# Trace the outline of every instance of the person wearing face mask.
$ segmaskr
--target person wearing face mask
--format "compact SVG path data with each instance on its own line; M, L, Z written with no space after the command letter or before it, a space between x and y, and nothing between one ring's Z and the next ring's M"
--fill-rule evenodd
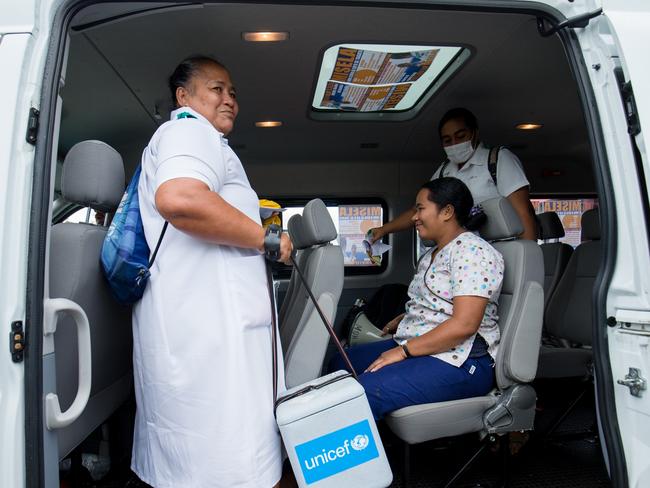
M476 204L500 196L507 197L522 221L524 230L520 237L533 240L537 238L536 222L529 198L529 184L520 161L512 152L505 148L495 148L491 150L480 141L477 118L466 108L454 108L445 113L439 123L438 130L447 158L433 174L432 180L444 176L456 177L463 181L469 188ZM412 228L413 209L409 209L393 220L380 227L371 230L371 238L373 242L391 233ZM495 163L495 170L491 171L489 162L492 153Z

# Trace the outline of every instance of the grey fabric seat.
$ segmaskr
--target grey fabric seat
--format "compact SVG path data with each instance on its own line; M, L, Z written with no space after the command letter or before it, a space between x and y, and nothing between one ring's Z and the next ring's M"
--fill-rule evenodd
M314 199L305 206L302 216L296 215L291 218L289 225L292 240L300 255L299 265L321 308L332 324L335 320L338 303L343 286L344 273L343 256L340 247L329 243L337 237L337 232L325 205L320 199ZM288 304L280 325L280 335L284 355L286 385L290 388L316 378L320 375L329 340L329 336L320 316L311 301L302 283L292 277L294 288Z
M129 397L132 386L132 360L131 309L118 304L112 297L100 266L100 252L107 227L83 223L61 223L53 226L51 233L49 292L50 298L65 298L76 302L86 313L90 327L92 353L92 384L89 401L82 415L69 426L58 430L59 458L64 457L102 423ZM125 177L122 159L114 149L101 141L83 141L71 148L64 161L62 177L62 195L68 201L100 211L111 212L117 208L125 187ZM63 411L71 404L77 391L77 350L76 329L72 319L62 314L58 320L55 338L57 392Z
M301 218L294 219L290 219L287 225L287 230L294 247L294 259L302 270L303 257L310 252L304 250L310 246L305 243L302 227L302 216L297 216ZM278 323L283 325L286 321L287 315L291 313L295 306L295 302L300 288L299 278L296 272L292 272L290 278L288 286L278 314Z
M492 244L504 257L505 269L502 291L499 300L499 325L501 333L500 346L495 366L497 388L485 396L438 403L411 406L394 411L386 417L386 422L394 433L407 444L415 444L439 438L474 432L502 434L511 431L533 429L536 395L534 390L528 383L535 378L542 326L543 304L543 270L542 253L540 248L534 241L513 239L523 231L522 223L506 198L496 198L482 203L489 220L481 230L481 235Z
M545 323L547 332L553 337L565 341L568 345L564 347L547 345L541 347L537 378L585 377L590 375L592 334L593 290L601 258L600 228L598 208L584 212L582 219L581 245L577 246L571 257L563 275L547 305Z
M537 215L540 232L540 239L544 241L541 245L544 261L544 279L545 305L547 305L561 278L573 252L573 248L568 244L560 242L549 242L554 239L559 239L565 236L565 230L556 212L545 212Z

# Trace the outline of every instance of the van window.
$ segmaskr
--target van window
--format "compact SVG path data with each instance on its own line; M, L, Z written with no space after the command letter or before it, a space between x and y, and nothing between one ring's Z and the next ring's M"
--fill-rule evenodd
M598 207L598 199L591 197L579 198L543 198L531 199L536 214L552 211L558 215L563 225L565 232L565 237L558 240L570 245L575 248L581 243L581 216L586 211Z
M581 243L581 216L586 211L598 207L598 198L591 197L544 198L540 198L530 199L536 214L551 211L556 212L562 222L565 232L565 237L559 240L570 245L575 248ZM422 243L416 231L414 241L415 245L414 254L416 263L427 248Z
M87 222L92 224L96 223L96 212L88 207L80 208L65 218L62 222L71 223L78 223ZM90 214L88 213L90 210Z
M328 201L326 205L339 236L332 242L340 246L344 256L344 264L347 272L348 268L366 269L370 273L376 272L377 269L384 270L386 262L386 254L383 255L379 266L375 265L365 252L363 242L369 229L381 226L384 222L384 204L377 202L340 203ZM305 202L283 203L285 210L282 214L283 230L287 230L288 221L294 215L303 213Z

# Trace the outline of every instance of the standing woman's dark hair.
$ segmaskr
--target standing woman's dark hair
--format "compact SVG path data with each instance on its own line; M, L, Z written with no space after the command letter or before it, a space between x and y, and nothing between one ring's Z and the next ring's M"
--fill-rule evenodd
M186 58L177 66L172 74L169 78L168 82L171 93L173 107L178 109L178 103L176 97L177 88L182 87L189 90L189 81L195 76L199 70L207 64L213 64L227 71L227 68L220 62L212 58L205 56L198 55Z
M474 207L474 203L472 195L469 189L460 179L452 177L442 177L427 182L420 188L429 190L427 198L441 209L448 205L453 206L455 216L459 225L471 231L476 230L484 224L487 218L480 207Z
M448 110L440 120L438 127L438 134L440 134L443 126L449 121L455 119L462 119L466 127L471 130L474 131L478 130L478 124L476 116L472 112L465 108L459 107Z

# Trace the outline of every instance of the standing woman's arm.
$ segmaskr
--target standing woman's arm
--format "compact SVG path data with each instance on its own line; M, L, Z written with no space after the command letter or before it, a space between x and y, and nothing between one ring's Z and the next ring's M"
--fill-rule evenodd
M264 244L264 228L231 205L215 192L211 191L207 185L198 179L190 178L175 178L161 184L155 194L155 204L162 217L178 229L197 238L219 244L259 250L263 252ZM282 234L280 262L288 262L292 249L290 239L286 234Z

